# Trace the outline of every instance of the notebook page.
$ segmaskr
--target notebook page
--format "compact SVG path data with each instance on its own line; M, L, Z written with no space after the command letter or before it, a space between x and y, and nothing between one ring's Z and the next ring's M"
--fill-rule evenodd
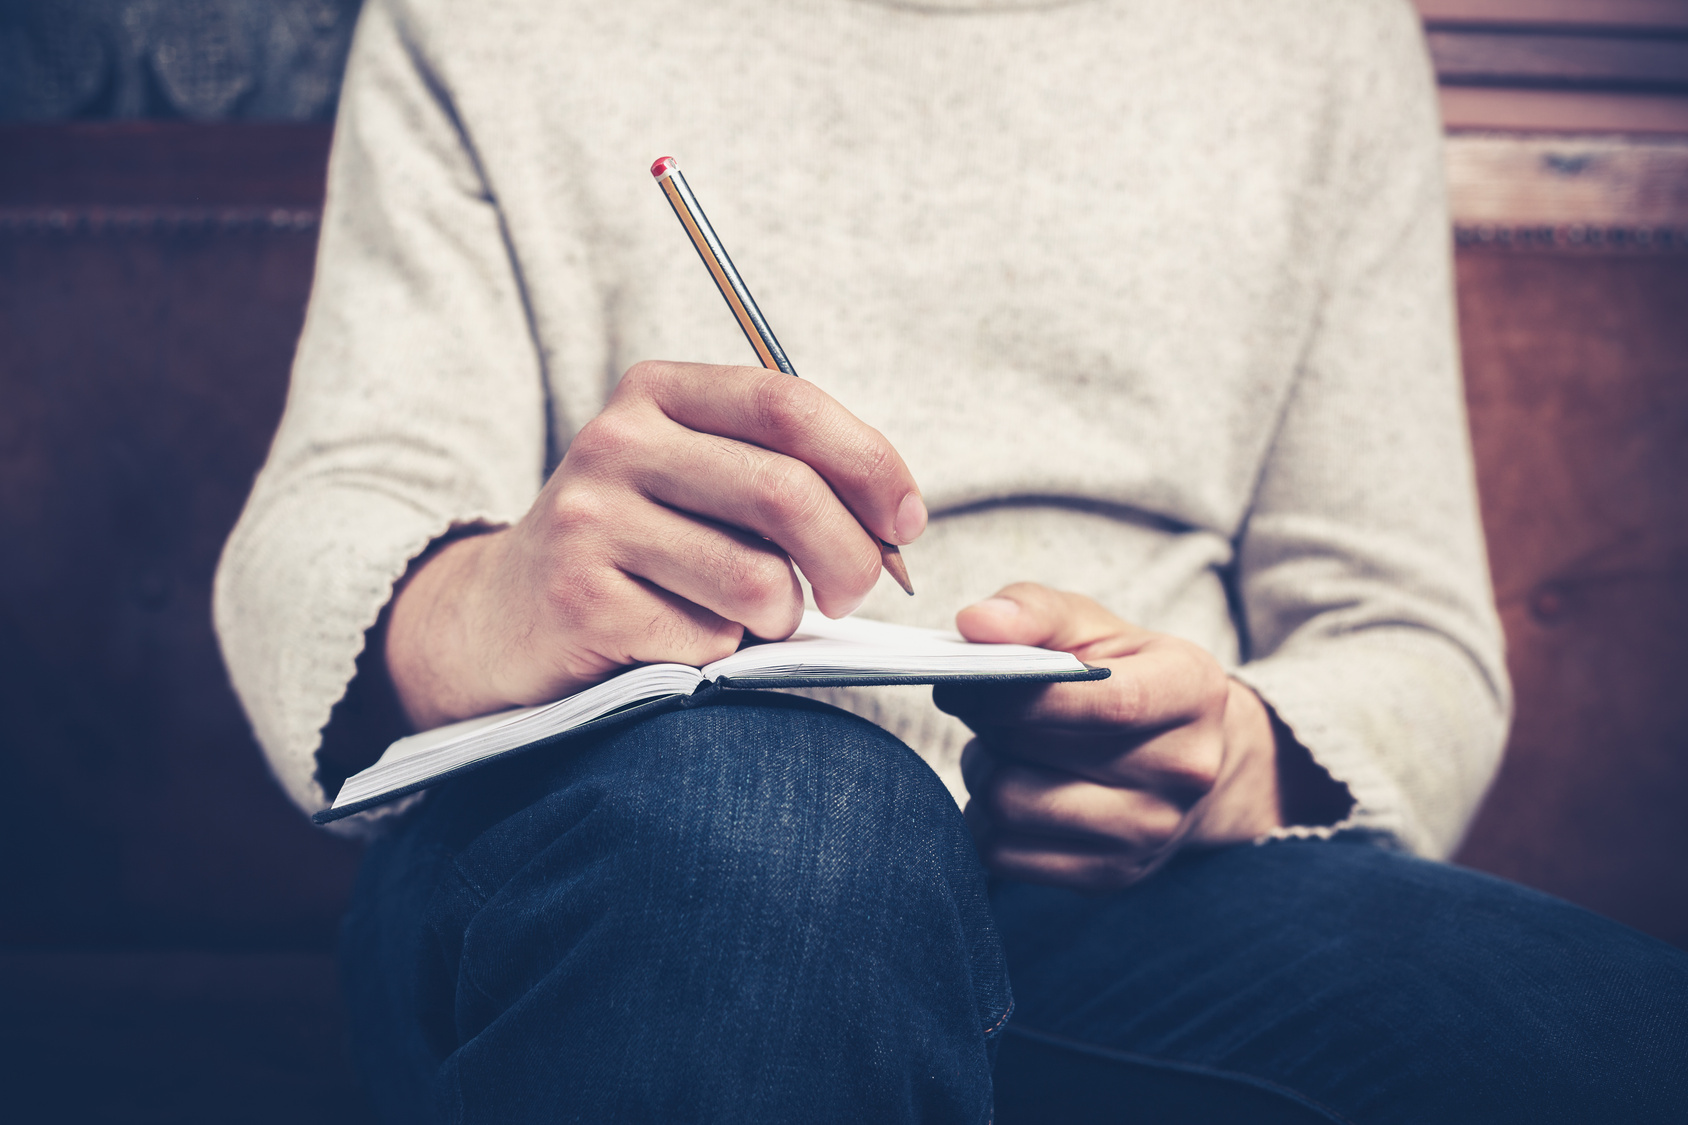
M834 621L812 611L806 612L796 634L786 641L749 647L701 669L706 678L794 675L832 675L850 673L898 675L947 674L997 674L1083 670L1083 664L1070 654L1021 645L970 643L953 631L910 627L856 618Z
M698 670L678 663L642 666L548 705L512 710L468 720L403 738L391 744L375 764L346 780L333 805L340 807L409 785L500 754L581 725L633 703L667 695L691 693L702 679Z

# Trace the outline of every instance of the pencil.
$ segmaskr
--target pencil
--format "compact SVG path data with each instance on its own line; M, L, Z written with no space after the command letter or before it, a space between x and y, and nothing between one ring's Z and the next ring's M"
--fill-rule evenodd
M650 169L762 365L795 377L796 373L687 184L674 158L664 156L655 161ZM880 549L883 567L908 595L915 593L898 547L873 536Z

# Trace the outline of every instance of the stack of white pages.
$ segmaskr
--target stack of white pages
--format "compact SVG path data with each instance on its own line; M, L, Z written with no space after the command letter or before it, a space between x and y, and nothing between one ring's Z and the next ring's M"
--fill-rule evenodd
M908 627L855 618L834 621L814 612L806 613L796 634L786 641L752 645L702 668L667 663L638 666L553 703L482 716L394 741L375 764L346 780L331 808L315 814L313 819L322 824L367 809L522 750L675 706L706 691L802 687L1000 681L1062 681L1106 678L1107 670L1088 667L1070 654L1021 645L969 643L955 632Z

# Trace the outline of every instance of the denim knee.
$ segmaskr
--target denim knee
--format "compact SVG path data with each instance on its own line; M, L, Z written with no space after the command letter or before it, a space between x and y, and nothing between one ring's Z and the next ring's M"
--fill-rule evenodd
M464 956L479 965L509 964L508 958L475 956L475 945L553 949L564 972L571 958L597 964L603 942L619 942L630 964L664 963L673 988L737 950L750 959L828 949L849 960L832 936L875 928L871 948L893 958L896 945L973 950L962 976L976 978L980 1027L1000 1023L1008 1004L1006 980L979 861L953 799L931 769L893 736L860 718L808 700L762 693L661 715L579 746L538 751L553 757L446 797L441 806L480 807L484 826L456 854L452 870L460 892L437 901L434 925L452 962ZM513 979L477 983L497 1008L544 970L531 964ZM510 803L496 822L483 820L502 800ZM859 976L843 970L839 988Z
M863 720L801 701L803 705L721 705L673 714L647 724L607 772L614 788L604 794L625 844L640 850L669 873L662 882L682 897L669 907L683 909L692 888L728 888L769 910L846 908L853 898L863 902L907 893L902 882L932 879L962 857L948 854L959 835L953 802L927 766L894 738Z
M990 1111L990 1057L1010 1004L1006 971L979 864L960 816L943 785L913 753L873 725L809 700L756 694L658 716L580 743L543 748L443 786L369 854L346 932L348 979L372 984L351 994L363 1068L392 1120L583 1121L633 1120L986 1121Z
M805 699L761 693L660 715L581 745L541 749L552 761L531 763L521 774L485 779L496 794L518 805L461 850L458 862L488 886L515 876L514 864L544 863L547 853L560 852L576 865L585 853L664 876L622 889L631 895L687 882L733 880L763 886L777 897L791 879L802 878L825 884L889 883L921 863L943 865L964 858L945 855L963 830L951 797L928 766L889 733L855 716Z

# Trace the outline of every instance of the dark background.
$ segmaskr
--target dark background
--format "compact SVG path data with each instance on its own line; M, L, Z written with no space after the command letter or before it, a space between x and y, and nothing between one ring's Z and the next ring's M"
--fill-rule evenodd
M347 1062L330 950L358 850L309 826L273 785L227 685L209 625L211 573L278 419L310 282L333 103L357 4L344 0L0 0L0 768L10 784L0 846L0 1116L19 1121L366 1121ZM1424 0L1448 121L1462 337L1485 520L1519 699L1506 764L1458 860L1546 889L1688 948L1688 197L1688 5L1671 0Z
M360 0L0 0L0 120L122 119L222 119L330 120Z

